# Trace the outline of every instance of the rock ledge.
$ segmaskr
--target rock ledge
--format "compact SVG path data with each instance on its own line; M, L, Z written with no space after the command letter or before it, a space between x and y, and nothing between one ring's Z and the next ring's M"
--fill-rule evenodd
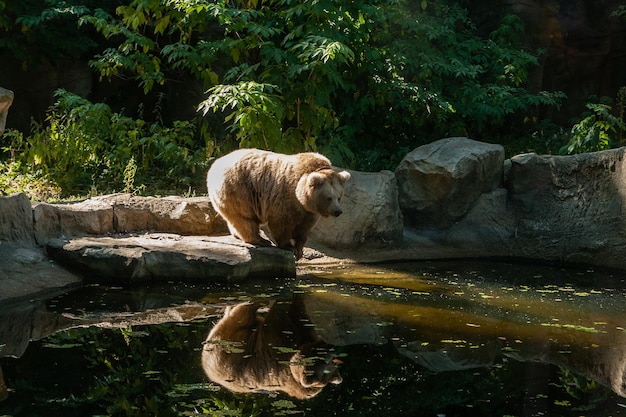
M80 237L72 239L54 239L47 244L47 252L52 259L83 275L86 281L108 284L122 285L150 281L206 282L217 281L240 281L252 275L256 277L295 277L295 264L293 254L288 251L275 248L254 247L227 236L206 237L200 236L184 236L160 233L121 237Z

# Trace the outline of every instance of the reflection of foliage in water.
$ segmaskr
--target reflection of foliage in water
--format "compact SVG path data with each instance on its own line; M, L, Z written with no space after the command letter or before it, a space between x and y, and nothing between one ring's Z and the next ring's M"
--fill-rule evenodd
M334 404L352 403L351 407L342 411L341 415L371 416L448 415L505 415L506 411L515 410L516 403L523 397L523 385L510 380L516 376L508 371L509 363L501 363L491 368L477 368L472 370L435 373L425 369L398 353L393 345L389 344L381 347L367 346L352 346L348 355L351 361L346 361L342 373L345 383L330 394L333 398L326 398L312 401L327 402Z
M592 410L598 415L610 391L583 378L544 364L527 364L499 357L494 366L437 373L427 370L399 353L394 344L342 346L338 350L343 362L341 370L344 381L341 385L328 387L317 397L305 402L290 400L280 394L271 396L232 394L208 382L199 364L201 346L211 325L209 321L197 321L192 323L129 327L121 330L109 330L96 328L76 329L60 333L30 346L25 356L16 363L7 361L3 367L10 386L16 389L8 401L0 404L0 415L57 416L69 417L91 415L136 416L272 416L279 415L334 416L403 416L444 414L448 416L464 415L489 416L519 415L521 409L537 403L552 415L579 415L581 410ZM529 388L529 381L539 379L541 383ZM529 375L529 370L539 370L540 377ZM388 327L392 322L379 322Z
M0 404L0 414L18 416L61 416L66 417L92 415L131 416L191 416L195 415L228 416L260 416L264 410L274 410L273 415L287 415L297 407L289 400L278 400L274 397L233 395L206 381L199 362L200 349L210 326L207 322L187 324L166 324L117 330L93 328L68 330L49 337L40 342L32 344L21 361L29 366L19 368L19 376L14 378L10 363L5 368L9 370L10 384L15 390L9 401Z
M35 375L25 374L23 379L14 381L19 388L16 395L32 396L32 404L28 415L54 415L62 410L62 416L83 415L85 410L97 414L132 416L153 415L176 415L173 409L165 404L166 394L175 384L186 383L193 370L189 362L190 346L198 348L204 335L175 324L153 326L140 331L129 328L122 330L105 330L94 328L69 330L47 338L42 345L32 345L23 359L42 363L32 363L33 369L40 369L56 380L43 380ZM30 389L22 385L30 382L44 386L53 386L57 389L40 391L36 388ZM72 364L68 370L68 353L72 358ZM194 381L202 380L196 375ZM21 400L24 405L30 402Z
M557 404L563 407L571 407L573 411L584 411L591 410L599 406L605 401L609 395L609 391L600 387L593 381L586 377L574 374L566 368L560 366L558 374L558 382L554 385L565 391L574 401L574 405L569 399L562 401Z
M398 352L392 343L383 346L355 345L341 347L343 384L325 389L320 396L304 402L287 399L283 396L233 394L207 382L199 366L200 350L210 324L205 321L186 324L169 324L113 330L93 328L66 331L32 345L23 359L31 369L10 380L16 391L12 397L21 397L18 402L29 406L15 406L10 410L2 408L16 402L0 403L0 414L35 417L60 415L66 417L90 415L131 416L216 416L337 415L348 416L469 415L492 416L515 415L530 403L554 399L554 404L543 405L559 415L576 415L576 411L600 408L609 391L556 367L537 364L542 370L549 369L547 379L541 381L540 390L529 394L528 385L519 377L528 371L528 364L500 359L491 367L436 373L426 370Z
M564 368L538 363L525 363L501 357L490 367L479 367L472 369L434 373L420 366L402 355L390 343L380 347L368 345L344 347L344 351L348 358L342 368L343 383L308 403L307 409L324 411L324 415L371 417L378 416L428 416L432 415L459 416L519 416L523 409L531 415L579 416L581 411L587 411L586 416L605 416L602 408L611 393L609 389L594 383L586 378L569 372Z

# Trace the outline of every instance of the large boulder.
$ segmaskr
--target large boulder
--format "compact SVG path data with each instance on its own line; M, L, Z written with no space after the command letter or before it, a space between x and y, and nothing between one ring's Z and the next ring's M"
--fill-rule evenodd
M408 225L416 228L411 231L416 253L428 254L426 250L434 250L446 257L503 257L583 264L626 269L626 187L625 148L568 156L559 156L528 154L518 155L502 164L502 152L493 146L456 138L437 142L417 149L408 155L397 169L400 203Z
M537 259L545 259L626 268L626 173L624 162L626 148L568 156L558 156L526 154L513 157L507 184L510 202L515 212L515 233L514 240L515 252L518 256Z
M354 248L369 244L390 244L402 242L403 224L402 217L398 203L397 183L394 174L390 171L384 171L373 173L350 171L351 177L346 185L343 198L341 202L343 213L340 217L321 218L310 234L310 239L332 248Z
M14 97L14 93L10 90L0 87L0 137L4 132L5 130L7 117L9 108L13 102Z
M0 242L0 311L6 305L17 300L31 300L41 297L47 297L82 285L82 278L68 271L49 259L43 248L21 242Z
M406 155L395 171L398 183L399 203L407 225L422 229L449 227L466 215L482 194L492 191L501 186L503 181L504 150L502 146L480 142L465 138L456 137L441 140L418 148Z

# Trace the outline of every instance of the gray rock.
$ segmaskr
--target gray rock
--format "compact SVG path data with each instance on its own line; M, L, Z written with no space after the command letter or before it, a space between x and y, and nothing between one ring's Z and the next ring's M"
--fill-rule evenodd
M35 239L39 245L44 245L51 239L63 236L104 235L115 232L113 206L96 198L73 204L58 204L34 203L32 208L33 214Z
M187 235L214 235L228 232L225 221L214 211L207 197L186 198L175 196L161 198L133 196L129 194L113 194L89 199L82 202L70 204L50 204L40 203L34 205L35 234L38 244L44 245L52 239L63 237L112 234L142 231L149 231Z
M23 194L15 194L8 196L0 197L0 242L19 242L34 243L33 228L33 220L31 203L27 196Z
M49 260L43 249L35 245L32 209L30 200L23 194L15 194L0 198L0 306L4 300L12 300L29 299L40 296L47 296L82 284L82 279Z
M502 185L503 175L504 151L502 146L479 142L464 138L448 138L418 148L406 155L395 171L398 182L400 207L407 225L419 228L436 228L449 227L466 214L482 194L493 190Z
M354 248L369 244L394 244L402 241L403 223L397 197L397 185L394 174L389 171L384 171L373 173L350 171L351 177L346 186L341 204L344 213L338 218L321 218L310 234L310 239L332 248Z
M133 196L128 194L119 194L100 197L99 200L108 203L113 207L114 215L114 229L119 233L130 231L148 230L153 231L186 235L214 235L229 232L225 222L214 210L208 197L185 198L177 196L170 196L162 198Z
M519 155L511 159L511 168L507 185L510 201L515 211L514 243L516 254L522 257L563 261L622 268L626 268L626 171L624 164L626 148L568 156L554 156L529 154Z
M458 257L497 256L513 256L513 239L515 232L515 214L510 208L508 202L508 194L505 188L499 188L495 190L481 195L467 214L443 233L442 241L447 245L459 248Z
M433 144L418 149L411 154L428 155L425 159L410 163L416 168L398 175L400 190L404 190L404 201L423 208L412 212L417 226L412 232L416 254L434 250L449 257L513 257L523 259L572 263L626 269L626 220L626 168L624 164L625 148L568 156L524 154L516 156L505 162L506 183L500 187L497 180L502 170L493 168L491 176L478 162L459 164L472 169L459 169L459 178L474 178L475 185L468 187L462 186L465 180L454 181L453 168L439 169L447 164L438 161L463 159L458 152L462 149L461 156L473 147L464 140L453 150L444 151L452 156L438 155L446 147ZM468 196L457 193L467 188ZM403 207L405 216L411 205Z
M16 301L21 300L30 300L40 297L47 297L82 285L82 278L68 271L48 258L44 249L27 243L15 242L0 242L0 311L6 300Z
M87 281L94 281L110 284L130 284L147 281L172 280L183 282L237 281L250 277L295 277L295 261L292 252L276 248L255 247L230 237L197 237L168 234L150 234L146 235L116 238L106 237L81 237L73 239L58 239L50 241L46 248L51 258L66 266L81 272Z

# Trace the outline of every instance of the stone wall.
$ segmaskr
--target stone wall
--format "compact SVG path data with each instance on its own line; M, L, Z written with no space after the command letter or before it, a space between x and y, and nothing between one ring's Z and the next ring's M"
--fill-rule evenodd
M64 204L31 203L24 194L0 198L0 241L22 240L35 242L43 247L52 240L61 237L88 236L98 236L142 232L155 232L194 236L204 236L228 234L226 223L213 209L207 197L184 198L175 196L161 198L133 196L129 194L118 194L96 197L78 203ZM398 203L396 179L393 172L367 173L353 171L342 204L345 213L338 218L321 219L311 233L311 239L332 248L354 248L366 245L398 244L402 241L403 223Z
M624 164L625 148L571 156L523 154L505 161L503 147L461 138L447 138L408 153L395 172L366 173L354 172L346 188L343 202L344 214L338 218L322 219L312 231L309 244L325 253L367 262L376 260L495 257L574 263L626 269L626 168ZM0 240L45 246L55 239L79 236L107 236L115 238L130 232L155 232L200 236L228 234L225 223L215 212L206 197L190 198L175 197L157 198L118 194L94 198L75 204L32 204L23 194L0 198Z
M522 257L551 259L624 268L626 264L626 171L624 160L626 147L607 151L569 156L520 155L511 159L511 168L507 183L511 209L515 220L513 240L516 254Z
M428 145L429 153L420 148L409 154L397 169L401 209L407 219L417 219L410 226L415 228L414 235L428 239L431 245L449 253L452 247L456 257L509 257L612 267L626 269L626 187L625 148L568 156L524 154L496 164L467 163L466 159L485 160L491 155L495 161L502 158L493 156L493 146L462 138L450 138ZM495 179L489 186L481 186L482 181L474 180L468 183L464 178L501 178L498 186ZM464 210L456 210L450 215L450 207L462 206ZM429 174L424 175L424 165L429 167ZM458 195L451 201L446 200L454 193ZM419 186L412 184L417 179Z

